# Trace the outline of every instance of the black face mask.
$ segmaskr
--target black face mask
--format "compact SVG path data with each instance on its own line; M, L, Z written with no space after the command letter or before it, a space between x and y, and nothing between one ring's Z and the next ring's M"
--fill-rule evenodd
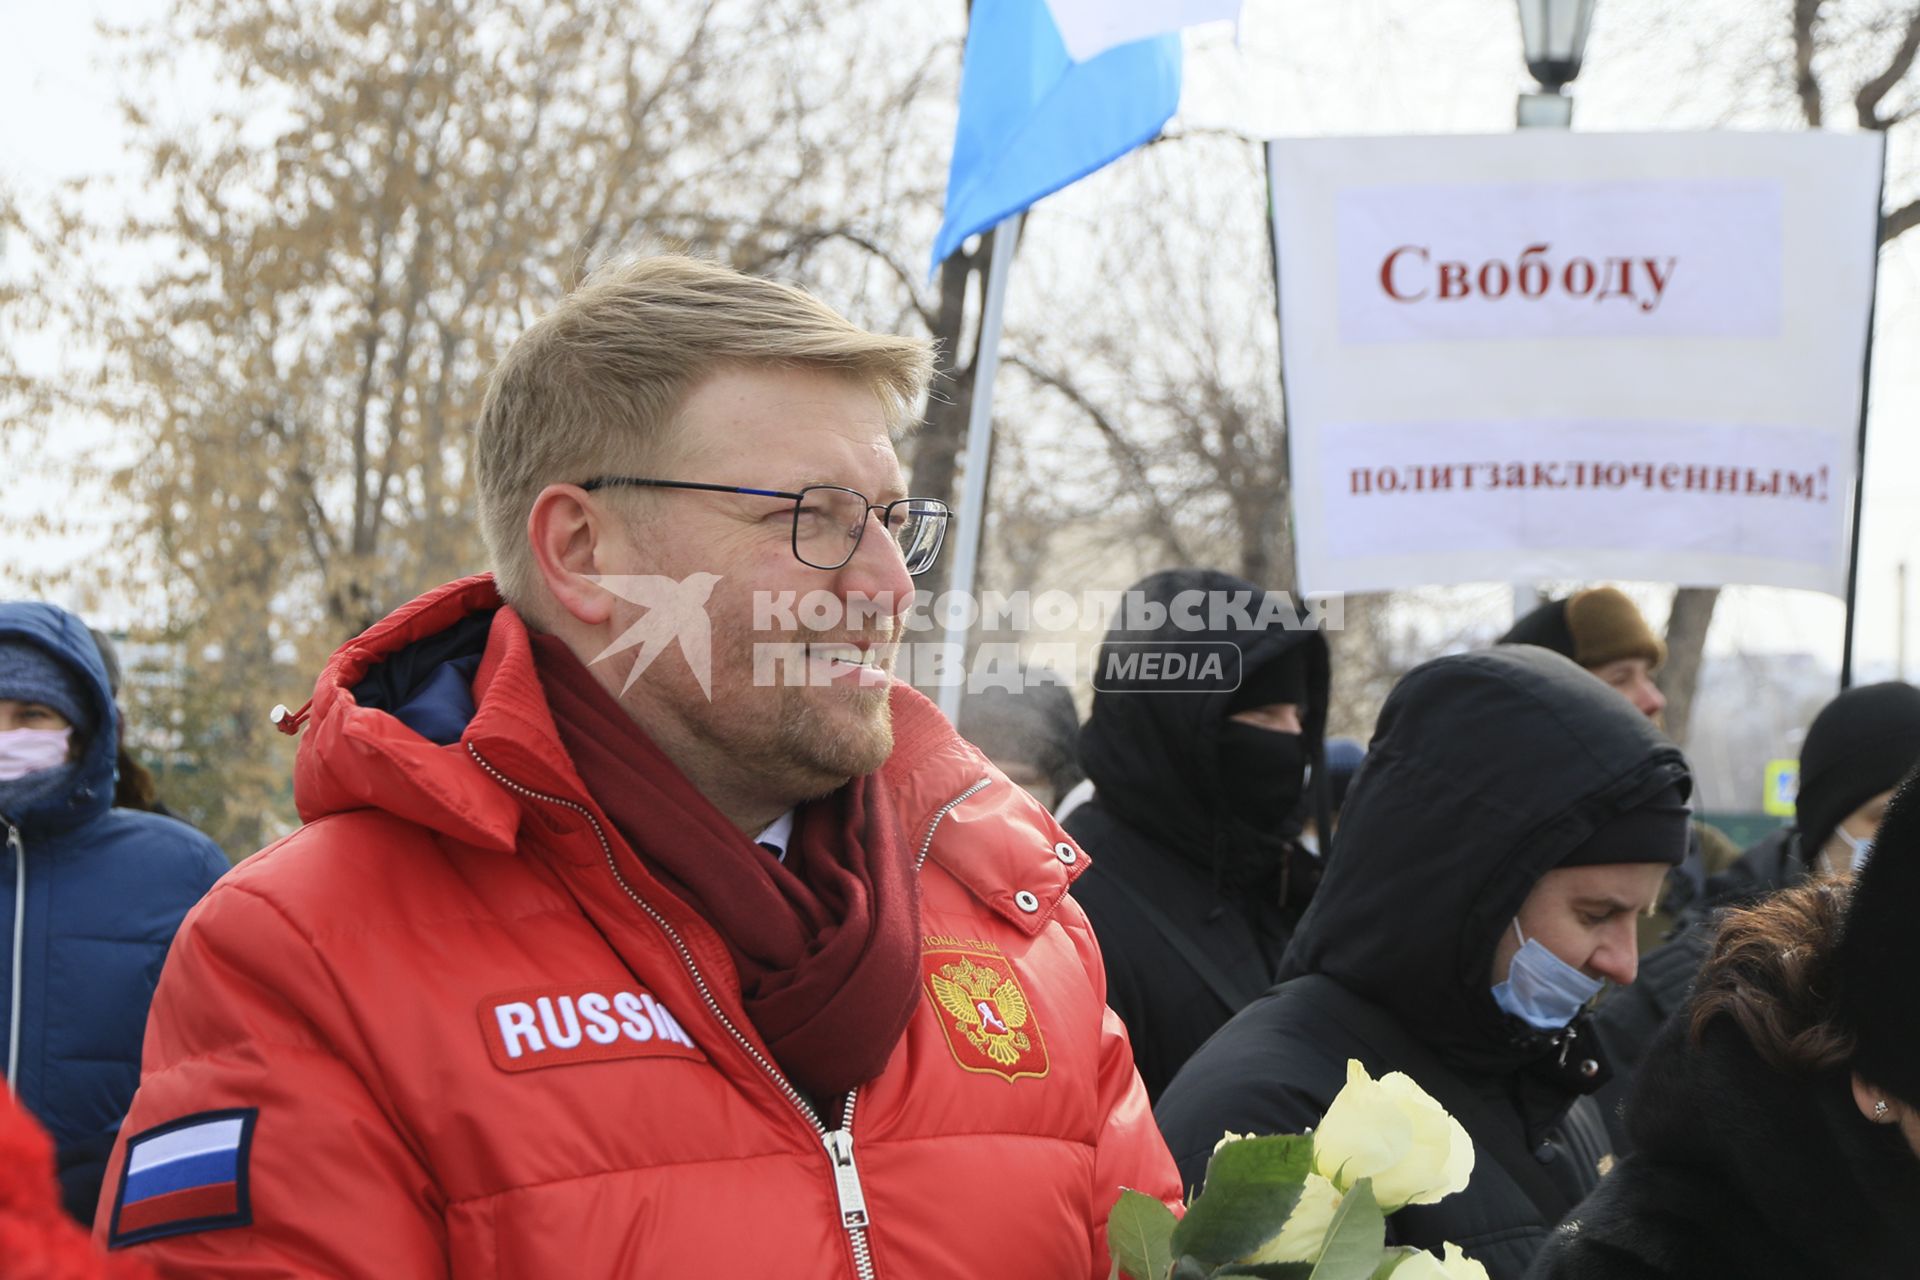
M1228 719L1217 734L1217 761L1227 813L1260 834L1279 836L1299 806L1304 790L1307 753L1300 734L1271 730Z

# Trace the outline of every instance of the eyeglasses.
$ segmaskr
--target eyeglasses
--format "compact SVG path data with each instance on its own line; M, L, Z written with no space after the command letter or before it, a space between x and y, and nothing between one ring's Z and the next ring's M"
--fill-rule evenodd
M625 477L597 477L579 486L589 492L614 486L693 490L787 499L793 502L792 550L801 563L823 570L837 570L852 560L867 526L869 513L876 511L899 549L909 575L918 576L933 566L941 550L951 513L946 503L935 499L910 497L879 505L857 491L833 485L810 485L796 492L738 486Z

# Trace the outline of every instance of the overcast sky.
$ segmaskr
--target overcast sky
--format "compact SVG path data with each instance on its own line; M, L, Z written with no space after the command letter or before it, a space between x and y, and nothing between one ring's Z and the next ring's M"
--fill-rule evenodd
M1505 131L1511 128L1515 93L1524 83L1512 0L1248 0L1239 36L1219 28L1189 39L1187 96L1175 128L1219 126L1272 135ZM72 175L126 172L111 70L95 22L135 22L164 9L158 0L75 0L50 6L0 0L7 35L0 52L0 180L28 196ZM1586 67L1575 86L1578 128L1597 132L1710 127L1732 120L1751 127L1752 71L1701 63L1699 47L1755 49L1784 38L1784 0L1694 0L1684 30L1662 22L1675 0L1601 0ZM1896 563L1920 556L1920 357L1920 231L1882 256L1863 549L1859 663L1867 675L1893 673ZM1840 602L1809 593L1743 588L1727 593L1713 631L1713 649L1806 651L1837 667L1842 621ZM101 535L75 542L31 541L21 534L22 515L62 499L0 480L0 596L16 593L18 565L59 563L91 552ZM59 448L99 449L99 434L64 432ZM1895 182L1917 162L1911 142L1894 155ZM1050 233L1044 204L1028 230L1035 247ZM190 83L171 105L184 118L195 110ZM1908 673L1920 670L1920 635L1909 639ZM1096 201L1100 174L1069 195ZM0 340L32 349L33 335L0 333ZM1666 593L1650 586L1635 593L1657 607Z

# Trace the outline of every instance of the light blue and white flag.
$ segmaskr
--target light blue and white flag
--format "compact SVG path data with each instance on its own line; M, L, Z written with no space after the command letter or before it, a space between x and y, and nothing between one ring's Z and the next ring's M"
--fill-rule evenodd
M965 240L1155 137L1178 106L1181 84L1181 27L1238 16L1242 0L975 0L964 58L959 113L944 216L931 259L935 268Z

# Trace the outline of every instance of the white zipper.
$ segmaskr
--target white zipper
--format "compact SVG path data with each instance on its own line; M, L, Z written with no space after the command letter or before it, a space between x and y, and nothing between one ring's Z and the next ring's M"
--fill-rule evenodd
M24 933L26 890L26 868L23 842L17 827L7 822L6 845L15 857L16 865L15 903L13 929L9 1031L6 1080L9 1091L17 1094L17 1079L22 1027Z
M586 818L592 825L611 874L623 891L649 916L673 946L711 1014L770 1079L819 1137L831 1164L842 1227L847 1234L857 1276L862 1280L876 1280L868 1234L870 1221L855 1159L852 1126L860 1090L850 1090L843 1103L840 1128L829 1131L813 1106L735 1024L719 1004L685 941L664 915L636 892L620 871L603 828L590 809L570 799L535 791L505 776L468 743L469 754L496 782L518 794L566 808ZM915 862L916 874L923 865L939 823L959 804L988 784L989 779L984 778L934 813Z

